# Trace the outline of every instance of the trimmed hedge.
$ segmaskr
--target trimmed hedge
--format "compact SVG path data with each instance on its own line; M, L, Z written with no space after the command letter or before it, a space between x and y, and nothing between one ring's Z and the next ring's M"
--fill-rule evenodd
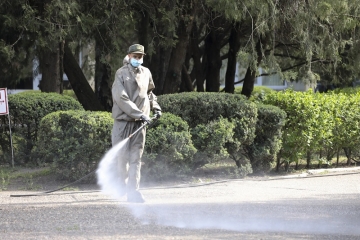
M254 88L249 99L249 100L254 101L262 101L265 97L266 95L276 91L268 87L264 86L254 86ZM234 93L237 94L241 94L242 88L242 86L238 86L240 87L236 87Z
M46 93L31 91L10 95L8 98L10 116L14 143L15 159L17 165L30 162L31 158L30 154L33 147L37 140L40 122L43 117L52 112L63 110L79 110L83 109L80 103L73 98L55 93ZM8 121L7 116L0 116L1 126L0 132L1 136L1 140L0 144L2 149L2 162L10 162L11 154Z
M47 115L42 120L40 124L39 138L36 146L33 150L33 156L36 156L39 164L51 163L51 167L62 178L70 180L76 180L94 170L103 155L111 146L111 132L113 124L113 120L110 113L106 112L76 111L59 111Z
M147 130L145 149L143 159L144 165L142 168L142 175L146 178L150 178L158 180L162 180L167 178L176 176L187 173L193 167L193 157L196 152L196 148L194 147L192 142L188 124L183 120L181 118L170 113L163 113L162 117L158 120L149 128Z
M211 121L206 124L200 124L195 127L191 130L192 138L195 146L198 151L193 160L194 164L193 169L198 168L208 163L216 162L217 161L229 157L228 151L226 147L227 144L233 142L235 124L229 121L225 118L220 117L219 119Z
M245 145L244 150L245 154L250 161L252 167L254 172L267 172L271 170L276 164L277 154L281 148L282 130L285 124L286 120L286 113L282 110L277 107L269 105L259 104L257 105L258 111L258 119L256 125L255 137L254 142L250 145Z
M324 161L322 155L325 155L325 160L330 164L333 157L343 148L350 164L354 153L358 152L360 141L360 93L355 91L353 94L348 93L340 93L330 92L325 94L319 93L314 94L312 91L304 92L295 92L291 90L281 92L276 92L266 96L264 103L277 106L284 110L287 114L287 121L284 127L284 132L282 140L282 147L280 151L278 166L281 165L280 159L284 162L294 162L298 163L299 159L306 158L308 169L315 153L317 156L317 161Z
M207 139L202 130L209 132L212 122L217 121L221 118L227 119L230 123L234 125L234 129L231 141L225 141L219 142L219 149L225 148L228 155L231 156L238 155L242 150L242 146L252 144L255 137L255 132L257 117L257 111L256 104L249 101L242 95L223 93L198 93L192 92L188 93L183 93L163 95L158 97L158 101L164 112L169 112L179 116L187 122L193 135L193 139L198 142L196 145L197 149L204 149L203 154L201 150L197 155L199 158L197 166L201 166L209 162L213 162L214 153L206 154L216 149L211 150L207 145L208 140L204 141L199 141L195 139ZM208 137L214 137L211 142L220 136L216 134ZM203 146L198 145L202 142ZM228 138L224 134L223 137Z

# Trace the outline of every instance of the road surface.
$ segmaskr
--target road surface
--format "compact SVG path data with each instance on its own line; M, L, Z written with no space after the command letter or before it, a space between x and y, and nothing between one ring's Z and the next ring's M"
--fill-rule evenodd
M295 239L360 239L360 171L341 174L335 173L310 175L303 177L268 179L252 179L225 181L194 186L190 185L141 189L147 201L143 204L128 204L125 198L115 200L98 190L60 191L42 196L20 197L9 197L14 195L30 193L22 191L0 191L0 239L146 239Z

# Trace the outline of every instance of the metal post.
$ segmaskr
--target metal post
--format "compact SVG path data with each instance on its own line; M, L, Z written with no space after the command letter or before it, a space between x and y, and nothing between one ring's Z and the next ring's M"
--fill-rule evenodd
M11 149L12 155L12 166L14 169L14 153L13 149L12 134L11 127L10 114L8 113L9 126L10 134Z

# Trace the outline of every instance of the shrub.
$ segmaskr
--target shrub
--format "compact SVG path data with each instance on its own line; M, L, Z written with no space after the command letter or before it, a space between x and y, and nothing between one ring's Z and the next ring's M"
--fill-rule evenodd
M192 160L196 150L192 142L188 124L179 117L169 113L164 113L160 119L154 123L152 127L147 130L145 149L143 159L144 165L142 169L142 175L147 178L158 179L164 179L186 173L189 171L192 165Z
M105 112L77 111L60 111L49 114L42 119L40 126L39 138L36 146L33 151L33 156L36 156L39 164L51 163L51 166L58 175L62 178L70 180L76 180L94 170L106 150L111 147L111 131L113 123L111 113Z
M158 101L164 112L169 112L179 116L189 124L191 129L199 124L205 124L210 121L215 120L222 116L225 118L242 117L248 117L241 114L244 113L248 113L247 111L251 112L255 107L241 95L237 95L224 93L217 93L205 92L201 93L189 92L184 93L168 94L159 96ZM249 118L253 117L251 114Z
M249 100L254 101L262 101L265 97L266 95L275 91L275 90L272 89L268 87L264 86L254 86L254 88L252 92ZM237 94L241 94L242 88L242 86L238 87L236 87L234 93Z
M233 139L235 124L231 122L224 118L220 117L219 119L211 121L206 124L200 124L191 130L192 138L195 146L198 151L195 156L194 160L194 164L193 168L195 169L209 163L215 162L221 159L226 158L230 155L229 154L226 148L226 144L233 141Z
M277 107L269 105L257 104L258 112L258 119L256 125L255 137L254 142L250 145L245 145L244 148L245 155L250 161L252 168L254 172L268 172L275 166L276 162L276 158L277 154L281 148L282 129L285 124L286 118L286 113L282 110Z
M339 153L340 149L344 149L349 165L353 158L353 154L357 152L360 141L360 114L359 110L360 92L348 93L334 92L334 91L324 94L308 92L295 92L288 90L284 92L273 93L266 96L265 103L274 105L279 107L285 111L287 115L287 120L283 129L282 146L279 155L285 162L298 162L299 158L306 158L309 169L313 154L319 154L318 159L323 159L322 154L324 154L329 165L334 155Z
M255 127L257 115L257 110L255 104L245 99L245 97L241 95L222 93L195 93L184 93L163 95L159 96L159 102L164 112L169 112L179 116L188 123L190 128L193 128L200 124L206 124L210 121L216 120L220 117L226 118L235 124L235 133L234 137L238 141L244 144L248 144L252 142L255 136Z
M264 103L277 106L286 112L287 116L287 120L283 130L284 132L282 142L282 147L278 157L285 159L283 160L287 162L299 162L300 158L307 157L307 164L309 167L311 153L318 151L321 147L321 141L328 136L325 135L330 131L327 130L328 126L324 123L328 120L323 117L321 107L320 105L316 103L313 92L295 92L292 90L287 90L283 92L276 92L267 95Z
M13 95L9 95L8 101L11 120L12 131L14 139L15 159L18 164L29 162L31 158L30 154L33 147L37 140L40 122L43 117L48 114L60 110L78 110L83 109L79 102L72 98L55 93L43 93L34 91L30 91ZM10 148L9 133L7 116L1 116L1 137L2 141L0 143L5 156L9 156Z
M193 93L184 93L164 95L159 96L158 100L164 112L170 112L181 117L183 119L189 124L190 129L195 129L198 125L203 124L201 128L206 129L205 125L212 121L216 121L221 117L226 119L234 125L233 141L226 143L227 152L231 155L236 155L238 151L241 151L241 146L248 145L252 143L255 137L255 130L257 115L257 111L256 104L246 100L244 96L238 94L216 93ZM200 129L198 129L194 132L200 133ZM210 138L216 136L211 134ZM205 161L212 161L209 159ZM206 155L202 155L204 158Z
M75 92L72 90L64 90L63 93L64 96L68 96L73 98L77 100L77 98Z

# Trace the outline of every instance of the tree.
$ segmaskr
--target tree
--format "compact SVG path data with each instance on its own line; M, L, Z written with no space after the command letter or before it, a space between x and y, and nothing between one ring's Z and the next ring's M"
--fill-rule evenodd
M251 93L260 67L269 74L280 73L283 78L290 80L316 81L326 77L329 83L346 84L359 76L359 17L358 0L296 0L292 1L282 0L237 1L229 0L140 0L72 1L49 0L45 1L33 0L25 2L18 0L11 1L7 0L0 4L2 23L0 33L0 58L5 60L3 71L6 81L20 78L20 74L14 78L20 65L32 59L34 49L39 57L44 76L43 88L61 92L57 87L58 77L62 75L62 66L63 46L67 45L72 50L74 43L95 43L95 95L88 93L81 101L100 101L103 109L110 110L112 101L110 90L115 70L120 67L128 46L136 42L144 45L147 53L144 64L151 69L156 87L155 93L160 94L194 90L195 85L197 91L219 91L220 79L220 70L223 66L223 60L227 59L225 92L234 92L234 79L237 63L247 68L242 93L249 97ZM79 66L68 66L66 70L77 74L73 79L79 85L73 89L79 97L84 88L78 80L84 78L83 73L75 69ZM46 72L55 73L54 77L46 78ZM45 79L55 80L47 85ZM53 54L51 61L45 59ZM49 67L47 71L45 67L47 62Z

